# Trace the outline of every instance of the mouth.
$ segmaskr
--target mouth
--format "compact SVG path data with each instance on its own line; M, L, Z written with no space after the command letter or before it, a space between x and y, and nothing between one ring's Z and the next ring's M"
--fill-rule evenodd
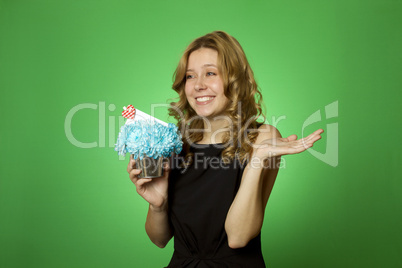
M213 101L215 97L213 96L204 96L202 97L198 97L194 99L196 99L196 103L199 105L204 105L209 103Z

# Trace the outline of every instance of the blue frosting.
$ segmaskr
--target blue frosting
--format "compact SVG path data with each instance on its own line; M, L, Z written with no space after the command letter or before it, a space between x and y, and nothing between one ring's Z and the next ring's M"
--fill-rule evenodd
M115 149L121 155L125 155L127 152L133 155L134 159L140 158L141 159L146 156L156 159L160 157L170 157L173 152L177 154L181 152L183 143L181 134L178 130L178 127L171 123L165 126L157 122L152 122L144 120L139 120L129 124L122 125L116 144Z

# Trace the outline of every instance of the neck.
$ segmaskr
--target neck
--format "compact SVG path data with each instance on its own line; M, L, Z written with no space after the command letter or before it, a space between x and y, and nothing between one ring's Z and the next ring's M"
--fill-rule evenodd
M205 119L204 122L204 126L203 139L198 143L212 144L219 143L223 143L223 139L226 133L230 130L229 125L229 123L227 119L226 120L221 118L216 117L211 119L209 118Z

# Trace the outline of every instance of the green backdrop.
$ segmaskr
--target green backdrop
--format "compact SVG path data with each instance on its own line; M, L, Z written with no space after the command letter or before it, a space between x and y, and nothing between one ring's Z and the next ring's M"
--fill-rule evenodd
M141 110L150 113L152 104L165 104L177 96L171 88L173 72L183 50L194 38L215 30L224 30L237 38L244 48L264 97L268 121L276 126L283 135L309 133L318 128L326 130L322 139L307 153L285 157L267 207L262 233L263 253L268 267L402 267L401 193L402 189L400 163L402 42L401 33L402 2L398 0L278 1L216 1L42 0L1 0L0 5L0 130L0 267L161 267L168 264L173 250L172 240L165 249L159 249L148 240L144 227L147 204L137 193L126 172L127 159L119 159L114 149L120 115L124 105L132 104ZM156 117L168 121L166 107L156 109Z

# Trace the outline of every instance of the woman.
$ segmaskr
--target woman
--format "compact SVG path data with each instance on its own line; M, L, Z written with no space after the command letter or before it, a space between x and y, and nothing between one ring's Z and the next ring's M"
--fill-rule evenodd
M262 115L261 108L262 96L258 89L244 52L236 39L224 32L216 31L194 40L184 53L176 70L173 88L179 95L179 101L172 104L170 112L178 121L178 125L183 135L184 146L180 155L172 157L163 177L154 179L137 177L141 170L135 168L135 161L131 158L128 168L130 178L136 186L138 193L150 204L146 221L146 232L153 243L163 248L174 235L175 250L168 267L266 267L261 252L260 233L264 217L264 212L278 172L281 155L299 153L312 146L314 142L321 138L322 128L298 141L295 134L283 139L275 127L257 122L257 118ZM178 164L178 159L186 160Z

